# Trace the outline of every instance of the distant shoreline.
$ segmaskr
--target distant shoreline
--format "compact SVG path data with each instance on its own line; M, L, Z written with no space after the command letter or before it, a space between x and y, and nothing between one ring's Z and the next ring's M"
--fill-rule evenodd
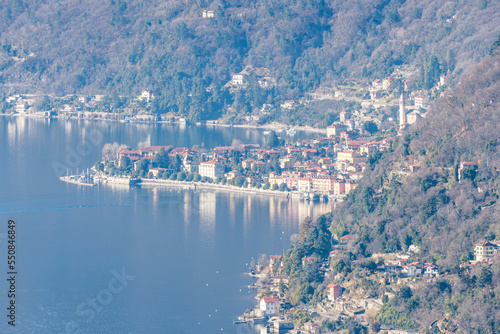
M231 128L264 129L276 131L282 130L284 131L291 130L302 131L310 133L320 133L326 135L327 131L326 129L316 128L309 126L304 126L290 125L279 123L274 123L261 125L241 124L230 124L212 123L212 121L208 121L208 123L204 122L198 122L191 125L202 126L214 126ZM108 122L113 122L135 124L170 124L184 125L186 124L178 121L155 121L149 122L137 120L129 120L94 118L88 118L68 117L60 115L46 116L35 114L18 114L14 113L6 114L0 113L0 116L9 117L21 117L36 118L38 119L43 118L50 119L81 120Z

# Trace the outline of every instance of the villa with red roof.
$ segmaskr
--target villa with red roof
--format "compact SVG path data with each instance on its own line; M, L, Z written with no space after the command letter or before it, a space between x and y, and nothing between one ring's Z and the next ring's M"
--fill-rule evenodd
M204 177L215 178L223 176L224 172L224 166L220 163L217 161L212 160L210 161L201 162L199 168L199 172L200 176Z
M342 293L342 288L340 285L334 284L332 283L327 286L328 290L328 299L332 301L333 301L341 297Z
M260 302L260 310L263 311L266 316L274 315L278 313L279 309L279 299L276 297L263 297Z

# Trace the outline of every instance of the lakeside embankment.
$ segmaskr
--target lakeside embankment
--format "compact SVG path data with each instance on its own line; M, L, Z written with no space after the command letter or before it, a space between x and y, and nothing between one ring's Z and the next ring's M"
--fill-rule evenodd
M230 185L226 185L189 181L180 181L172 180L137 178L137 180L130 181L133 180L129 178L111 177L101 177L95 179L96 184L106 184L132 186L152 186L171 187L196 190L199 189L207 189L232 192L270 196L284 198L313 199L316 197L311 197L309 193L307 193L296 191L282 191L265 189L249 188L244 188ZM62 181L70 183L88 186L91 184L84 182L77 182L68 177L59 177ZM328 198L337 201L342 201L343 197L341 196L328 196Z
M285 192L253 188L245 188L234 186L199 182L187 181L164 180L154 179L141 179L141 183L136 184L142 186L155 186L176 187L180 187L186 189L209 189L233 192L245 193L250 194L256 194L286 198L300 198L300 193L296 191Z

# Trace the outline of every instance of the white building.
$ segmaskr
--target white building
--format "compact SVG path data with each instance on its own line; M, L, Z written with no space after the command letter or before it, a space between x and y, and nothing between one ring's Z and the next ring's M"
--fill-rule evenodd
M420 275L422 274L423 264L422 264L418 262L414 262L403 266L402 273L403 273L407 276L415 276Z
M298 191L301 192L310 192L312 187L312 179L309 177L305 177L303 178L299 178L298 183Z
M428 102L429 102L428 98L427 98L423 96L415 96L414 101L415 103L415 107L418 108L426 109L428 106Z
M23 102L17 102L15 106L15 111L19 113L26 113L27 105L27 103Z
M433 263L428 263L425 265L424 276L429 277L439 277L438 266Z
M214 18L215 16L214 11L212 10L203 10L202 15L203 18Z
M274 315L278 313L279 309L279 299L276 297L265 297L261 299L260 304L260 310L263 311L266 316Z
M151 98L152 98L152 94L149 91L145 90L143 91L142 91L141 95L138 96L138 99L141 100L146 100L146 102L150 102Z
M216 161L208 161L200 163L199 168L199 172L200 176L204 177L215 178L220 177L223 175L224 171L224 166L220 163Z
M245 75L240 73L238 74L233 74L232 77L232 83L236 85L243 85L245 82Z

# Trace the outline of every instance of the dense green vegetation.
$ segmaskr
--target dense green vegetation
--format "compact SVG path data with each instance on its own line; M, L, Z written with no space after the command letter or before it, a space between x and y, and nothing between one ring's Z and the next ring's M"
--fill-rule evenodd
M408 287L400 288L390 301L385 296L384 305L375 318L378 323L404 328L416 328L427 329L431 323L444 317L464 333L495 333L500 331L500 318L497 309L500 304L500 263L495 260L492 266L480 265L465 269L458 266L472 258L474 244L482 239L493 240L500 236L498 199L500 194L498 130L500 126L500 55L495 55L463 75L460 84L436 103L425 120L412 128L394 142L390 152L372 154L360 184L333 213L319 218L316 222L307 221L302 225L299 238L286 253L284 269L290 276L290 302L295 305L315 299L329 282L322 282L320 270L312 264L302 266L301 257L316 254L320 260L326 258L335 241L330 238L330 232L338 237L349 234L359 234L358 238L349 251L336 258L331 267L334 274L340 274L347 281L357 280L356 289L362 289L367 296L376 297L381 293L378 287L358 278L375 269L376 265L369 257L375 253L406 252L411 244L421 249L412 259L422 262L435 262L446 275L441 279L412 288ZM407 167L412 164L421 165L420 170L413 172ZM461 169L461 162L474 162L474 165ZM356 259L356 270L352 263Z
M142 89L151 89L156 97L151 107L154 112L173 112L186 115L192 120L216 118L231 105L237 113L247 112L266 103L277 104L284 99L296 99L320 86L353 79L383 78L392 72L395 65L412 64L422 69L421 75L414 80L415 86L430 87L440 73L459 74L467 66L488 54L499 33L496 17L500 4L494 1L442 0L409 1L387 0L342 1L336 0L267 0L263 1L237 0L178 0L166 1L110 0L106 1L72 0L59 1L7 0L0 3L0 63L2 90L9 91L66 94L70 93L120 95L138 94ZM246 90L230 90L226 85L233 73L237 73L247 67L264 70L275 82L271 87L261 88L256 73L249 75ZM203 9L213 10L215 18L201 18ZM112 104L119 103L119 98L114 98Z

